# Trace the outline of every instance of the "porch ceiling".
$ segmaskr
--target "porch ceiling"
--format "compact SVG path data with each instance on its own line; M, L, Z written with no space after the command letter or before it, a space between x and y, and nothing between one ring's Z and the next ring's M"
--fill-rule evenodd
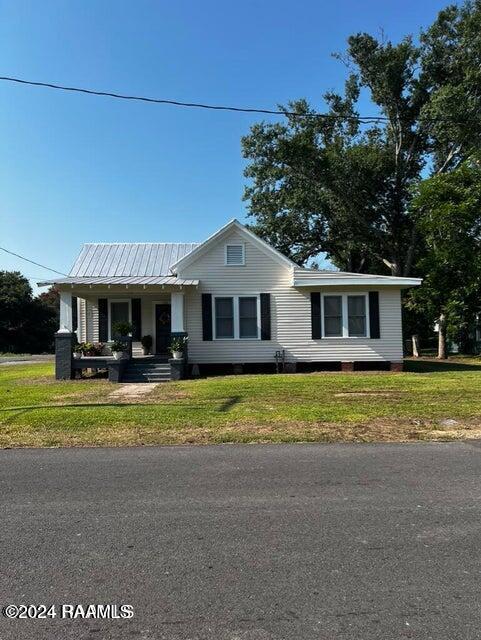
M57 278L57 279L38 282L38 286L57 285L149 285L162 285L185 286L197 286L200 280L186 279L178 278L174 276L140 277L135 277L75 277Z

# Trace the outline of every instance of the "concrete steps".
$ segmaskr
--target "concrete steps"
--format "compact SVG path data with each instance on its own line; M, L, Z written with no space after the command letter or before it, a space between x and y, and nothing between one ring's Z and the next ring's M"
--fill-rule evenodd
M146 357L144 358L135 358L130 361L122 376L122 383L126 383L131 382L135 383L146 382L167 382L171 380L171 368L169 363L164 360Z

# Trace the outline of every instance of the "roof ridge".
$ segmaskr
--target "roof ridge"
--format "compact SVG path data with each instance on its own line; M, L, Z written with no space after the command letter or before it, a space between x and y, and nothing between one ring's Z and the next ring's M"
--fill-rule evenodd
M164 245L168 244L172 245L195 244L202 244L202 242L190 241L183 242L87 242L81 243L85 246L88 245L92 246L111 245L155 245L164 244Z

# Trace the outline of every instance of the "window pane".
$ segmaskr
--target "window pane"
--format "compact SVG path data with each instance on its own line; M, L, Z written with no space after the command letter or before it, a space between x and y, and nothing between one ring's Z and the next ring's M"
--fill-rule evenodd
M217 318L216 323L216 338L234 338L234 327L232 319L222 318Z
M342 316L342 300L341 296L324 296L324 310L326 316Z
M349 336L358 337L362 337L366 336L366 303L365 296L348 296L348 320Z
M240 338L258 338L257 306L257 297L239 297L239 330Z
M239 314L241 318L244 317L257 318L257 297L240 297L239 300Z
M129 302L111 302L110 310L111 332L111 337L113 338L118 337L114 329L115 325L121 322L124 323L129 321Z
M324 296L324 335L327 337L338 337L342 336L342 296Z
M216 338L234 338L233 305L233 299L229 297L230 298L215 298L215 306Z

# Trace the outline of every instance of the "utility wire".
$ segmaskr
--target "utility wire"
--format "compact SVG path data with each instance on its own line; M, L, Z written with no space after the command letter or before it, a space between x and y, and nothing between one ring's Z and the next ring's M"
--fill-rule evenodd
M388 122L389 118L382 116L345 116L332 114L318 113L302 113L300 112L258 108L217 105L198 103L194 103L132 95L121 94L108 91L100 91L84 88L61 85L50 83L26 80L14 77L0 76L0 81L11 82L26 85L35 86L65 91L74 92L97 96L101 96L133 101L139 101L143 102L209 110L275 115L287 117L314 118L320 118L334 120L342 119L341 120L361 122L365 123Z
M68 277L67 274L64 273L51 268L34 261L19 254L13 252L5 248L0 246L0 250L1 250L9 254L33 264L42 268L63 276Z

